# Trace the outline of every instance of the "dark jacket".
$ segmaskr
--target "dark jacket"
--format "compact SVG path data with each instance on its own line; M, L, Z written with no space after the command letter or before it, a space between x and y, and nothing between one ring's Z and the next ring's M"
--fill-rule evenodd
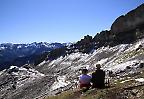
M94 88L103 88L105 85L105 72L103 70L99 69L100 70L96 70L93 74L92 72L92 79L91 80L93 89Z

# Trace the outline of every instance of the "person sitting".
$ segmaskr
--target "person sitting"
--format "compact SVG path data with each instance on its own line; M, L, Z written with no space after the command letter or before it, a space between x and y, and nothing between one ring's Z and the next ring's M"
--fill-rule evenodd
M81 88L83 92L87 91L91 86L90 81L91 83L91 76L87 75L88 71L87 69L82 69L82 75L80 75L79 80L80 86L80 90Z
M97 68L95 72L93 73L92 74L92 79L91 80L92 84L92 88L104 88L105 86L105 70L104 72L101 68L101 65L99 64L97 64L96 67Z

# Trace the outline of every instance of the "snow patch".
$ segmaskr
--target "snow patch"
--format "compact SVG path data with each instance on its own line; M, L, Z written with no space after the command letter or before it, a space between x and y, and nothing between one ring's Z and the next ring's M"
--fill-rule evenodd
M139 61L137 60L133 60L131 61L127 61L127 62L116 65L113 66L106 69L108 70L116 72L123 70L125 70L127 66L133 67L132 66L137 62Z
M144 82L144 78L138 78L134 80L140 82L142 82L140 83Z
M4 50L6 48L4 47L0 47L0 50Z
M10 66L9 70L10 69L19 68L16 66Z
M57 81L53 83L52 88L51 86L51 90L55 90L59 88L67 86L67 85L71 83L67 81L66 80L66 76L58 76L57 79Z
M105 64L103 63L107 62L108 58L104 58L106 59L101 59L101 60L96 63L98 64Z
M20 45L16 47L19 49L23 47Z
M22 67L12 66L11 65L10 70L17 68L16 69L18 70L16 72L14 71L11 72L11 75L15 78L17 78L16 83L17 81L17 87L20 87L28 83L34 82L33 81L33 80L38 79L44 76L45 76L45 75L39 72L34 69L27 69Z
M124 83L129 81L133 79L128 79L130 80L125 80L120 82L120 83Z
M0 71L0 76L3 72L4 71Z
M47 62L45 60L39 64L37 65L39 66L43 65Z

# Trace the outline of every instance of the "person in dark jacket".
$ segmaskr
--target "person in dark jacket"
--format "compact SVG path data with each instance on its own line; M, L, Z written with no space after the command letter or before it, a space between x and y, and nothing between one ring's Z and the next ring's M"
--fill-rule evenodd
M104 88L105 86L105 70L104 72L101 68L101 65L99 64L97 64L96 67L97 68L95 72L93 73L92 74L92 79L91 80L92 84L92 88Z

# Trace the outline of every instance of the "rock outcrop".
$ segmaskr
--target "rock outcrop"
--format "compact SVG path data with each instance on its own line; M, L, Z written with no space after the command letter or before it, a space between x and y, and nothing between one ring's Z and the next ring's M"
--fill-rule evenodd
M125 15L123 15L117 18L114 22L111 27L111 32L113 33L117 33L129 31L135 29L139 27L139 25L140 25L144 24L144 4L141 5L135 9L129 12Z
M99 33L97 33L97 34L93 39L93 40L96 44L97 47L108 46L108 45L113 46L120 44L127 44L132 43L137 40L144 37L144 4L141 5L135 9L129 12L125 15L123 15L117 18L112 25L110 31L106 30Z

